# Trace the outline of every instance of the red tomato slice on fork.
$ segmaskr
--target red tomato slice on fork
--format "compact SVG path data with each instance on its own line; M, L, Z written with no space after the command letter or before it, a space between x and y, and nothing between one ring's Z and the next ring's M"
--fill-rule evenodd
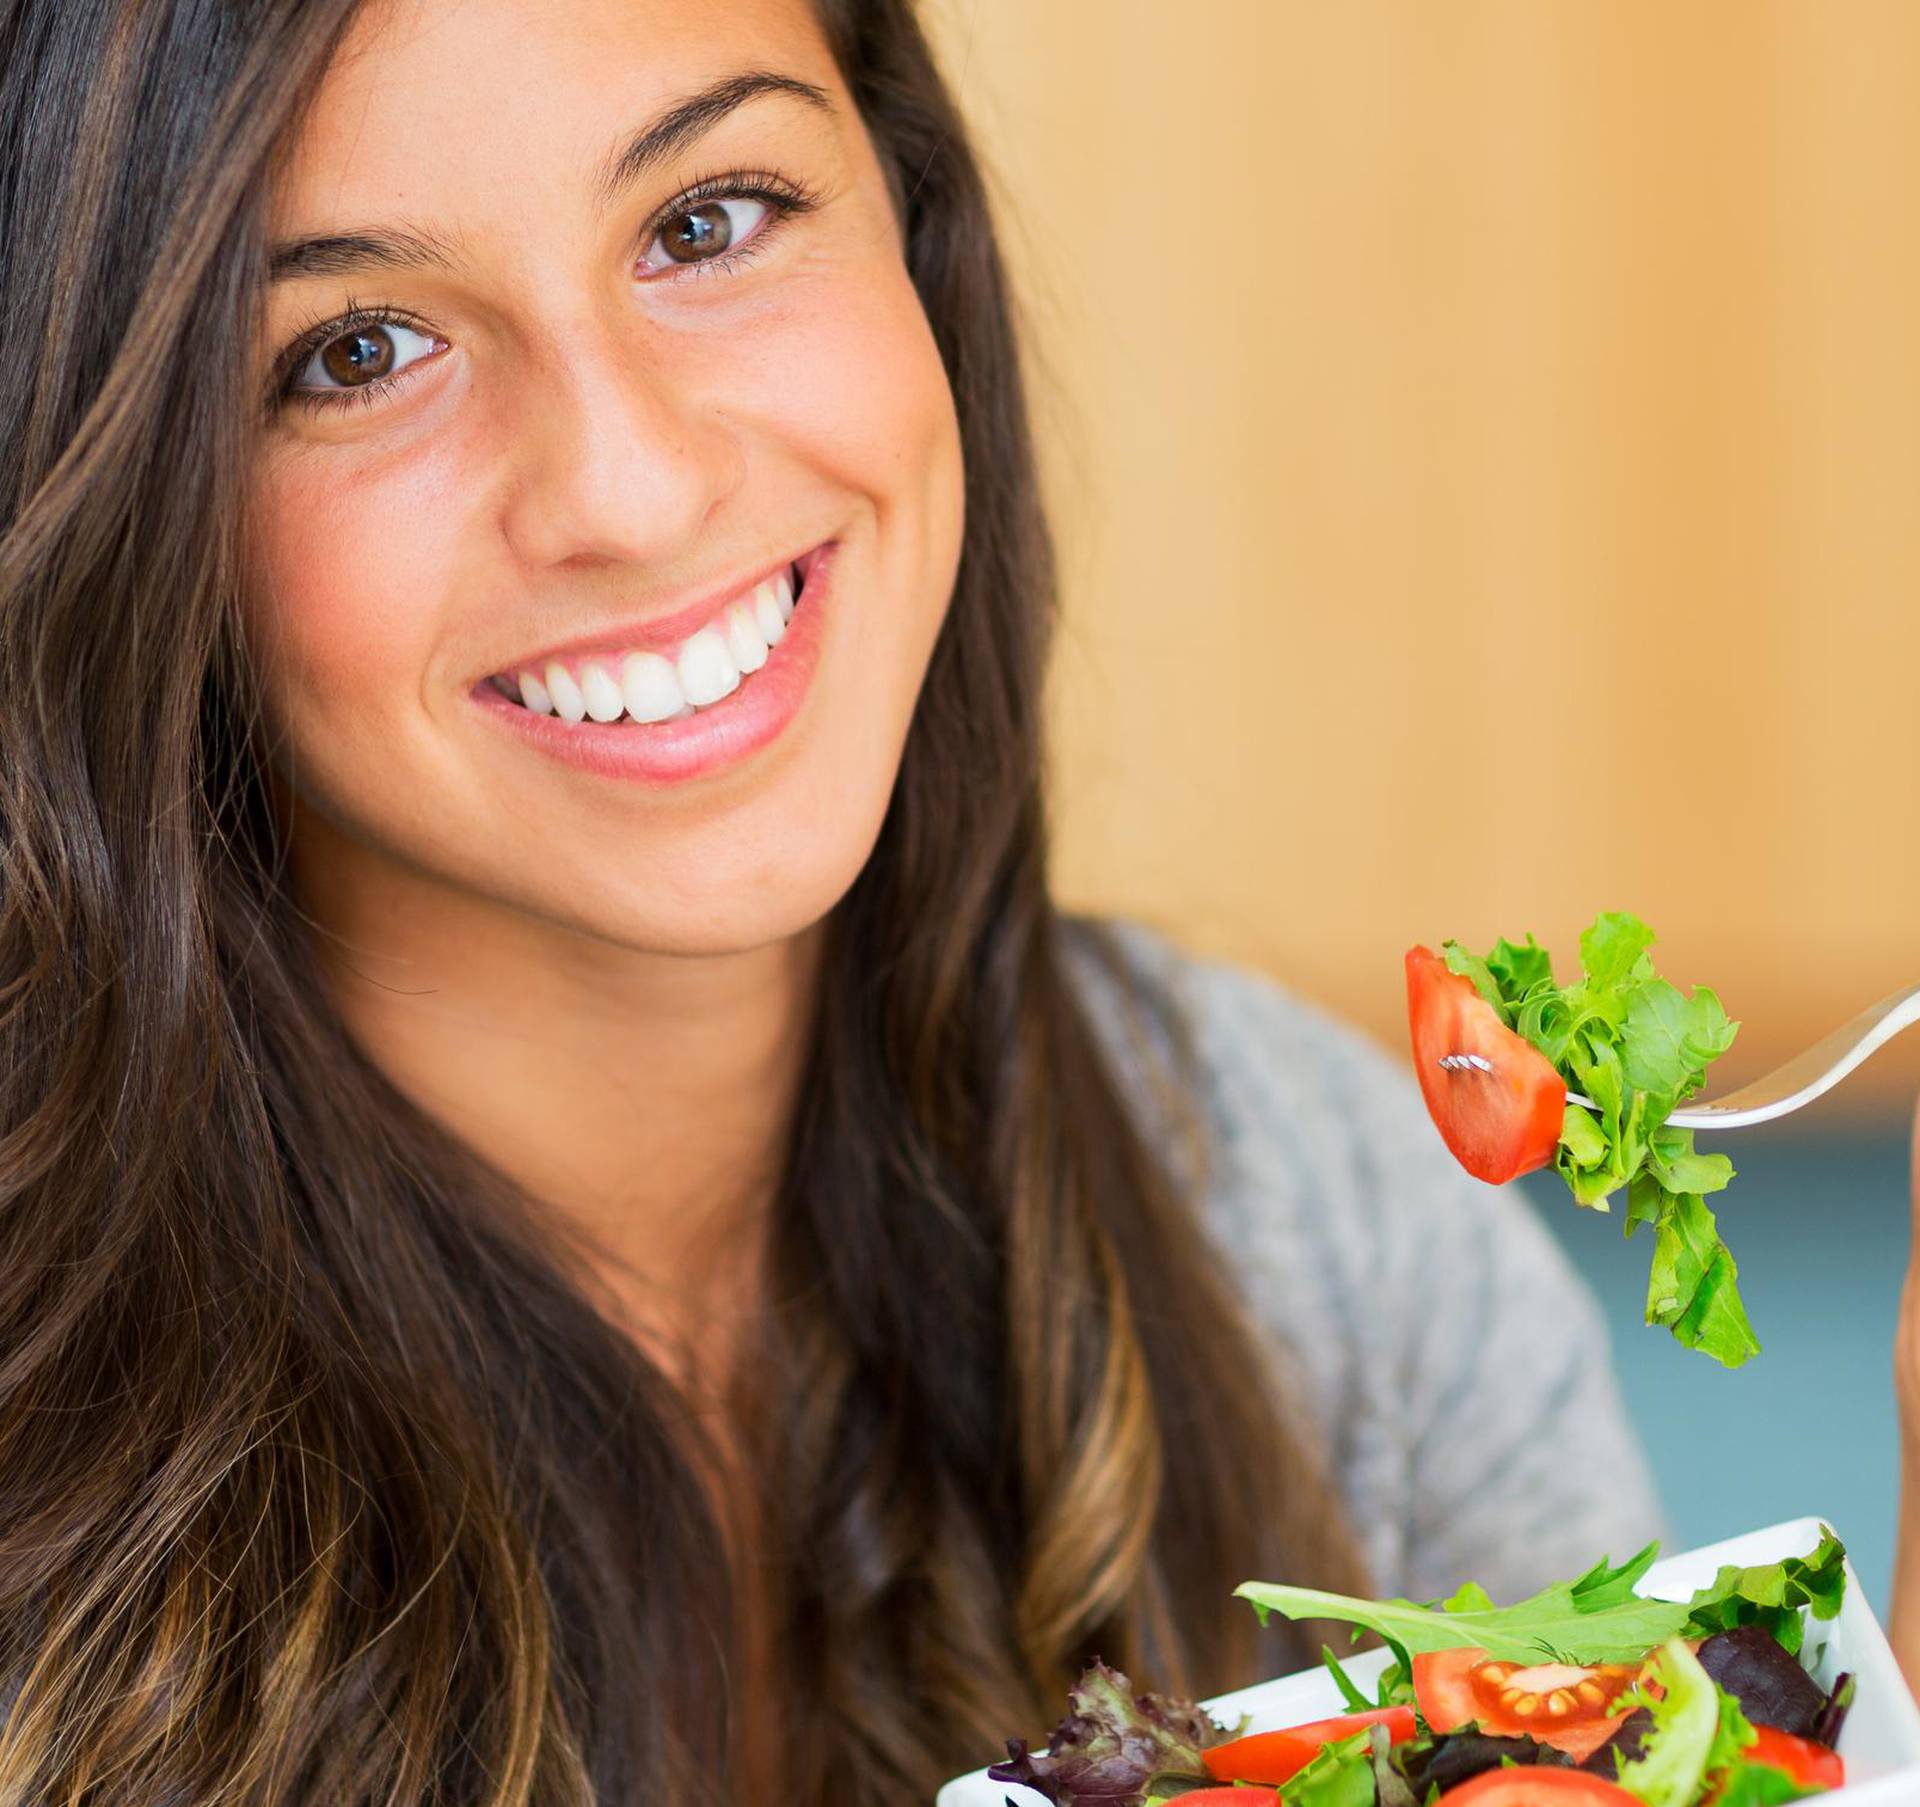
M1488 1183L1501 1183L1551 1162L1563 1127L1568 1086L1544 1055L1506 1025L1468 979L1449 970L1443 958L1421 945L1406 954L1409 1020L1417 1076L1428 1110L1448 1147L1469 1173Z

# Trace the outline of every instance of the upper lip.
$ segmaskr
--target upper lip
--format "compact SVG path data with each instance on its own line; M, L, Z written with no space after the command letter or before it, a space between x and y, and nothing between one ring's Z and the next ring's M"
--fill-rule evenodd
M568 661L596 656L611 656L635 650L665 652L676 647L715 616L725 604L737 598L748 598L760 582L772 579L797 566L803 578L824 541L799 554L708 584L688 600L676 600L671 606L598 628L566 640L548 643L539 649L492 668L488 676L514 677L520 671L532 669L537 673L550 660Z

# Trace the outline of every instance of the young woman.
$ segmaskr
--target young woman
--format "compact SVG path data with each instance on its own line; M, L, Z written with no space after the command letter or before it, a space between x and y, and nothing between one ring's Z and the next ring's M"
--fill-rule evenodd
M1518 1203L1456 1172L1394 1063L1266 984L1129 929L1062 920L1047 898L1038 701L1053 594L1008 304L976 169L905 0L17 0L0 12L0 1667L0 1801L160 1803L907 1803L1057 1716L1061 1688L1095 1652L1155 1686L1213 1692L1308 1654L1229 1597L1252 1574L1433 1594L1468 1576L1517 1591L1659 1529L1589 1301Z

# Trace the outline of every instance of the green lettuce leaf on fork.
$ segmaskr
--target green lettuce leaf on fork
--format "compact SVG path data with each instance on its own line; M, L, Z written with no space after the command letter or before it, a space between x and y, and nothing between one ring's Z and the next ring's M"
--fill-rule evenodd
M1482 957L1449 940L1441 948L1449 969L1469 979L1506 1024L1543 1053L1573 1091L1593 1101L1593 1110L1569 1103L1554 1163L1579 1206L1609 1212L1614 1195L1625 1192L1624 1233L1631 1236L1642 1223L1653 1227L1654 1247L1645 1312L1647 1323L1664 1326L1681 1342L1735 1368L1760 1350L1740 1297L1736 1266L1705 1200L1735 1177L1727 1156L1696 1151L1691 1131L1667 1127L1667 1117L1701 1088L1709 1065L1731 1045L1737 1029L1713 991L1701 985L1689 995L1653 972L1650 929L1630 913L1602 913L1580 938L1581 977L1564 987L1556 981L1549 955L1530 936L1523 945L1501 939Z

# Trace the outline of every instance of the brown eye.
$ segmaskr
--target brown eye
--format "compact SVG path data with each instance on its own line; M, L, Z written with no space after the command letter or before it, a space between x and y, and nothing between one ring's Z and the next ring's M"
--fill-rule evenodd
M382 327L373 326L342 335L320 349L319 361L329 376L343 386L351 386L389 374L395 362L395 350L391 336Z
M336 397L343 391L369 390L411 367L420 354L436 350L444 343L393 320L377 320L357 325L318 345L289 384L289 394Z
M711 261L750 238L770 210L766 202L743 196L708 200L674 213L649 247L643 266L653 269Z
M707 202L677 217L661 236L661 243L668 256L676 261L690 262L727 250L733 241L733 225L724 206L717 202Z

